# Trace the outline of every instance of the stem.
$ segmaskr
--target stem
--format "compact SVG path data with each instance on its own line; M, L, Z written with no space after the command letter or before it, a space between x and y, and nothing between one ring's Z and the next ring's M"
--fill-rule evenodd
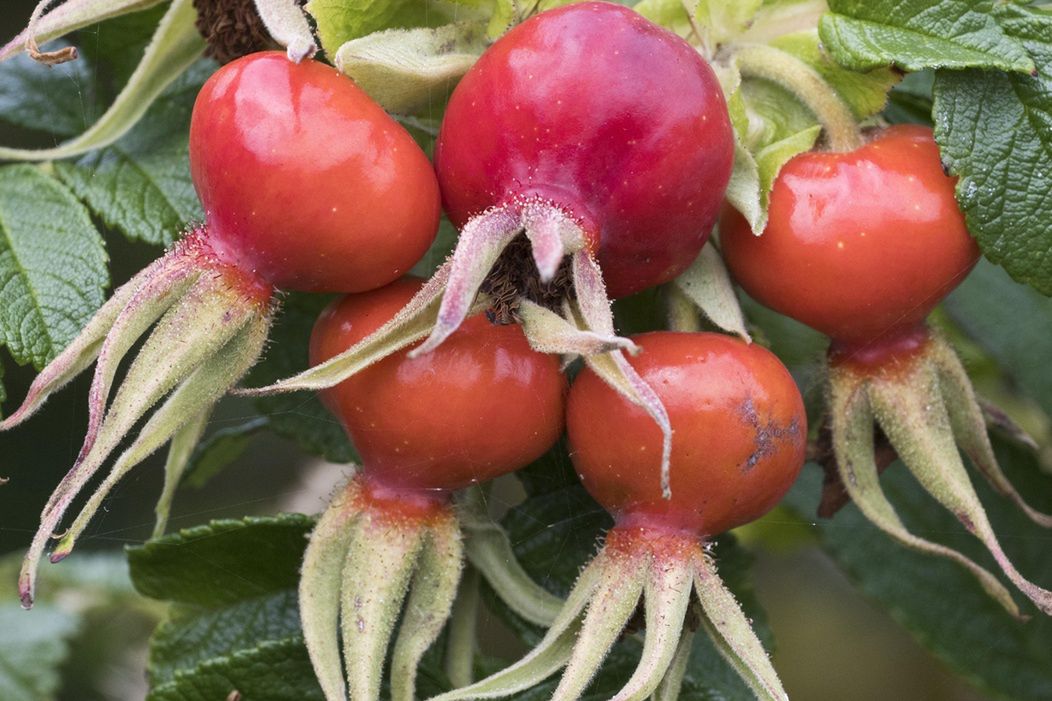
M460 590L455 601L448 631L445 667L446 674L455 688L466 686L473 682L473 671L475 647L475 636L478 618L480 583L480 575L477 569L470 568L463 578Z
M773 82L786 89L811 110L822 125L832 150L844 152L857 149L862 143L858 125L849 107L823 77L808 64L787 52L769 45L749 44L741 46L735 53L736 63L743 76L763 79Z

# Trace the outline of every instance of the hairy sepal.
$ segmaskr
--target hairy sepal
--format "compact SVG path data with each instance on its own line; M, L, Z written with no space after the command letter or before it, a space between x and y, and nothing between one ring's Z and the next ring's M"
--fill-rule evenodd
M837 468L842 484L853 502L872 523L904 545L920 552L946 558L964 567L973 574L987 593L1015 618L1024 618L1009 592L994 575L961 553L951 548L919 537L909 532L880 486L878 468L874 455L874 415L869 399L866 379L854 372L833 367L830 371L830 407L833 447Z
M980 404L973 387L959 358L946 339L936 333L931 340L931 360L937 374L939 388L948 416L953 435L957 443L996 491L1010 500L1035 523L1047 528L1052 527L1052 516L1038 511L1028 504L1010 482L997 461L987 431L987 413Z
M356 504L360 489L357 481L351 478L335 496L319 519L312 533L304 556L298 592L301 623L305 642L314 670L327 701L346 701L346 686L340 654L339 627L341 575L354 530L354 525L360 514Z
M332 387L369 366L427 336L435 324L450 271L450 264L446 263L436 271L432 277L392 319L368 336L338 355L299 374L265 387L237 389L234 394L245 396L262 396L304 390L316 391ZM469 312L479 311L486 306L486 299L478 299Z
M610 577L607 572L608 561L600 553L582 572L558 614L552 622L545 635L535 648L519 661L487 678L468 686L433 697L430 701L460 701L470 699L490 699L501 698L527 690L553 675L569 661L580 631L582 614L598 591Z
M464 558L464 549L461 534L455 516L450 512L437 519L430 525L411 584L398 636L393 649L391 675L391 701L415 701L415 684L417 669L426 651L437 639L450 616L461 577Z
M166 312L145 342L130 367L124 381L103 418L90 449L83 452L50 497L42 513L40 526L31 543L19 580L20 593L24 607L31 607L37 566L48 540L57 527L71 502L133 427L153 406L209 359L213 357L255 317L269 315L269 310L255 299L246 300L240 287L230 285L221 271L201 276L176 305Z
M207 359L184 381L177 387L158 410L151 416L133 443L120 456L102 484L97 488L52 553L51 560L55 562L67 556L72 550L78 538L118 481L150 455L170 440L185 426L191 425L191 432L199 432L215 404L255 363L262 352L269 330L269 317L264 313L255 318L250 318L234 337Z
M306 17L300 3L295 0L255 0L256 9L268 32L277 43L286 48L286 53L289 60L295 63L314 56L318 48Z
M36 412L53 393L59 390L95 361L112 327L140 288L158 273L165 261L161 259L153 263L115 291L111 297L95 314L76 338L36 376L21 406L0 423L0 430L8 430L22 423Z
M485 45L485 28L476 23L456 23L435 27L416 27L409 29L388 29L347 41L336 51L334 62L337 68L352 79L388 112L411 113L443 99L452 87L477 60Z
M678 649L688 607L692 598L693 573L689 567L680 566L674 562L668 564L655 560L649 568L644 589L645 614L646 628L642 653L638 666L630 679L611 701L645 701L654 693L668 673Z
M568 319L539 304L524 299L520 301L519 314L524 333L531 347L538 352L572 356L591 356L621 350L636 353L640 349L630 339L611 334L603 334L580 327Z
M5 60L22 52L29 42L39 44L65 35L77 29L126 14L140 11L159 4L165 0L68 0L47 11L48 6L57 4L49 0L41 0L33 14L34 20L21 32L0 48L0 61Z
M972 484L958 452L944 399L941 395L937 371L926 352L909 369L902 372L874 377L869 380L867 389L876 419L902 460L925 489L987 547L1005 575L1046 614L1052 615L1052 592L1037 586L1022 576L1004 553Z
M155 506L155 525L151 538L159 538L165 534L174 497L192 457L195 448L202 439L213 407L208 407L197 414L176 431L171 439L164 469L164 482L161 494Z
M680 697L680 693L688 666L693 645L694 633L688 628L684 628L680 635L680 639L675 653L667 671L653 695L654 701L677 701Z
M720 579L713 560L703 553L694 559L694 585L702 611L702 625L720 653L749 685L760 701L787 701L788 697L766 652L737 601Z
M703 247L694 263L674 281L674 285L697 306L700 311L719 329L736 335L748 343L752 340L746 328L746 322L728 272L719 253L711 243Z
M459 518L466 537L465 549L468 561L482 574L501 600L519 616L536 625L547 627L552 625L563 607L563 601L536 583L524 570L515 555L506 531L490 517L486 510L480 487L476 486L462 492L458 505Z

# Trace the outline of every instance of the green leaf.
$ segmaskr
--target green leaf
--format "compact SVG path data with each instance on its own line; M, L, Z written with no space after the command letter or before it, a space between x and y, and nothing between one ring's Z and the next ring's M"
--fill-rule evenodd
M55 356L79 331L104 300L103 292L108 282L104 245L86 210L63 185L32 166L18 165L0 168L0 340L20 364L33 363L38 369Z
M150 700L224 699L235 688L248 698L277 700L321 698L301 637L296 595L300 561L313 520L300 514L218 521L147 542L128 551L132 580L139 591L150 597L173 602L169 615L152 639L149 671L152 684Z
M641 0L632 7L637 12L651 21L673 31L681 37L686 37L692 32L692 28L689 15L682 0Z
M945 302L945 307L957 324L965 330L972 340L993 356L1020 391L1036 401L1048 414L1052 416L1052 375L1047 360L1052 357L1052 300L1011 281L1004 271L982 260L965 281Z
M299 564L313 520L297 513L272 517L247 517L241 520L217 520L207 525L183 530L128 549L133 584L143 594L152 598L207 607L217 607L297 587Z
M255 701L322 701L323 696L315 678L305 646L299 638L260 641L252 649L238 650L225 656L212 658L198 665L190 671L182 672L172 681L153 688L146 701L222 701L235 691L239 692L238 698Z
M1045 295L1052 295L1052 219L1049 215L1052 185L1052 13L1006 5L1001 20L1006 32L1023 43L1036 61L1038 73L1034 76L984 71L937 71L934 89L935 135L950 171L959 177L956 194L970 229L987 258L1003 266L1015 280L1031 285Z
M69 654L69 642L78 629L78 617L49 605L37 605L29 615L16 601L0 602L0 697L6 701L37 701L54 696L60 685L59 667Z
M32 60L27 56L19 56L0 64L0 120L27 129L44 131L60 137L70 137L85 130L97 116L97 99L94 75L87 61L73 61L49 68Z
M339 47L349 41L384 29L434 26L444 23L445 15L429 0L357 0L350 2L343 0L310 0L305 7L315 21L318 35L327 54L334 57Z
M56 173L91 209L102 221L131 239L159 245L170 244L190 221L203 219L203 212L190 178L188 150L188 131L190 114L198 89L216 67L211 61L200 61L176 80L154 104L134 128L110 147L91 152L73 162L55 163Z
M172 81L201 56L205 43L195 27L196 12L190 0L173 0L136 69L121 92L103 115L90 127L78 136L54 148L34 149L0 148L0 158L11 160L49 160L72 157L111 144L127 132L142 116L154 100Z
M254 401L261 414L269 420L269 428L278 434L293 440L305 451L322 456L332 462L353 462L357 456L337 419L325 409L315 393L295 392L260 398ZM308 350L311 331L318 315L331 298L321 295L290 294L284 298L284 306L270 333L270 346L265 356L253 369L243 384L247 386L263 386L293 376L308 367Z
M888 104L883 113L884 118L891 123L917 123L932 126L932 91L934 79L934 72L929 70L907 74L899 84L891 91Z
M879 0L830 0L830 12L821 18L819 29L822 42L838 63L851 69L862 70L895 64L907 70L919 70L925 68L990 68L1027 73L1033 71L1034 65L1021 43L1002 29L994 17L994 4L1001 10L1006 4L986 0Z
M958 673L994 697L1022 701L1036 701L1052 698L1052 668L1049 664L1049 651L1052 647L1052 619L1039 614L1023 625L1010 617L963 568L942 559L921 555L898 545L872 526L852 504L830 520L818 521L817 528L823 547L869 597L881 604L923 644ZM951 514L937 505L920 488L901 464L893 464L881 477L882 486L910 529L927 538L935 538L964 552L982 564L993 562ZM1042 586L1052 586L1052 558L1048 557L1047 532L1028 520L1006 500L998 497L977 477L976 486L996 530L1003 535L1002 545L1022 572ZM1017 486L1040 508L1052 506L1052 478L1041 475L1028 451L995 441L999 460ZM812 520L821 487L821 473L809 464L791 493L788 501L805 519ZM991 641L996 641L996 654L991 654Z
M185 483L194 488L201 488L225 467L239 458L250 444L254 436L268 427L269 421L264 417L255 417L234 426L225 427L214 432L197 445L186 468Z

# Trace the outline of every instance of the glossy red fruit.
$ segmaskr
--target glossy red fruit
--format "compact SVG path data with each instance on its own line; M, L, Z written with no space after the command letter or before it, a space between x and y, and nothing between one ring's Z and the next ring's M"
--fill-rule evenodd
M281 51L249 55L223 67L204 84L195 103L190 132L191 175L205 210L210 244L220 257L280 288L310 291L358 292L382 286L407 272L433 242L440 213L440 197L431 164L411 136L349 79L319 61L290 62Z
M566 384L556 357L532 351L518 325L496 326L480 315L468 319L439 349L411 360L405 349L378 362L322 394L330 409L340 418L361 456L365 473L370 480L392 488L447 491L482 482L525 466L549 449L562 433ZM337 355L390 320L421 287L421 280L406 278L369 293L344 297L328 308L317 321L311 342L312 365Z
M567 405L567 428L573 462L588 492L624 526L639 525L649 529L686 531L703 536L714 535L759 518L776 504L791 486L804 462L807 430L804 406L796 383L780 361L766 349L721 334L658 332L633 337L644 351L630 361L667 407L675 435L671 459L671 499L662 499L660 487L661 433L644 411L623 399L590 370L583 371L572 386Z
M862 147L847 153L810 152L794 157L781 171L771 192L769 224L761 237L754 236L740 214L727 207L720 223L722 253L734 277L748 293L762 303L831 336L837 344L856 348L876 341L889 342L914 332L931 310L970 272L980 254L954 198L955 180L943 172L937 146L929 127L903 124L883 130Z
M733 157L733 137L721 88L712 70L689 44L624 6L588 1L545 12L515 27L488 49L458 85L449 102L436 146L435 161L447 213L458 227L489 208L533 199L554 204L579 222L600 265L610 296L620 297L672 279L690 265L709 235L730 175Z

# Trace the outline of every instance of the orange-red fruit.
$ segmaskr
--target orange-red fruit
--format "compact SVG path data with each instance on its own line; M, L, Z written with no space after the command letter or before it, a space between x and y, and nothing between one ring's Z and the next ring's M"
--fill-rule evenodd
M761 237L754 236L742 215L727 206L720 222L721 251L734 277L749 294L765 305L825 333L844 346L860 346L911 332L975 265L980 254L954 198L955 179L944 174L937 146L929 127L902 124L882 131L860 149L846 153L810 152L793 157L782 169L771 192L769 224Z
M411 360L404 349L372 365L322 394L329 408L339 417L361 456L365 475L370 482L394 489L449 491L517 470L539 457L554 444L563 430L566 383L557 357L535 352L529 346L519 325L494 326L482 314L469 318L440 348ZM423 282L407 277L375 291L342 298L325 310L317 322L311 341L311 364L317 364L347 349L393 317L420 288Z
M429 160L410 135L361 89L331 66L310 59L294 65L281 51L248 55L219 69L202 87L194 107L190 130L190 163L194 184L204 207L210 246L223 259L279 288L309 291L359 292L385 285L408 271L422 256L434 239L441 210L438 184Z
M721 334L654 332L632 338L644 351L629 361L665 403L674 433L671 461L671 499L662 499L660 474L661 432L644 411L624 399L588 369L580 374L571 389L567 409L567 426L572 459L586 489L623 526L639 525L651 529L670 529L711 536L759 518L777 503L793 483L804 461L807 429L803 402L794 380L776 356L765 349Z

